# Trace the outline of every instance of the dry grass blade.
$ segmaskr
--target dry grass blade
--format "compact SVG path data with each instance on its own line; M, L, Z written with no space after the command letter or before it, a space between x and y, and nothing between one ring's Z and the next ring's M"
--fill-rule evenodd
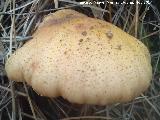
M36 120L37 120L36 114L34 108L30 97L28 91L27 87L24 81L23 84L25 89L25 93L26 92L29 104L31 108L31 110L33 114L33 118Z
M27 95L24 93L19 91L15 91L15 94L26 97ZM11 91L12 90L7 87L1 86L0 84L0 89L4 89L3 90L11 92Z
M142 94L140 95L143 96L145 100L146 100L149 105L151 105L151 106L155 111L158 115L160 118L160 113L158 109L147 99L147 97Z
M139 6L140 5L136 4L136 10L135 17L136 15L135 20L135 36L137 39L138 31L138 25L139 13ZM138 0L135 1L138 2Z
M74 120L85 119L89 119L87 120L91 119L95 119L99 120L97 119L104 120L112 120L112 118L105 117L99 116L82 116L80 117L72 117L61 119L62 120Z
M160 30L156 31L145 36L140 39L141 40L143 40L144 39L152 36L160 33Z
M93 6L86 4L81 4L78 2L67 0L58 0L61 1L73 4L78 5L84 7L86 7L94 9L100 11L109 13L109 11L107 10L102 9L98 7Z
M15 12L15 0L12 1L14 2L10 1L10 6L12 6L13 8L13 15L11 17L12 24L11 24L10 39L10 47L9 54L12 54L12 48L13 40L15 37L15 14L14 16ZM12 102L12 119L15 120L16 118L16 104L15 95L15 91L13 81L10 81L11 90ZM11 7L9 8L12 9Z
M12 102L12 119L15 120L16 118L16 107L15 94L14 90L16 90L14 88L13 81L10 81L11 90Z
M55 7L57 10L58 6L58 0L54 0Z

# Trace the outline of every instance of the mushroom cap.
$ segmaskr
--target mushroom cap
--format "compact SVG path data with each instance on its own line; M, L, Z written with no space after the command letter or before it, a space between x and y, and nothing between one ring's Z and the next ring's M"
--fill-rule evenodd
M142 42L121 30L121 29L110 23L98 19L92 18L70 9L63 9L65 10L60 10L45 17L43 21L33 35L33 39L29 41L20 48L13 54L11 56L6 63L5 69L10 80L14 80L21 83L24 80L28 84L38 93L43 96L54 97L61 96L71 102L81 104L88 104L103 105L121 102L126 102L132 100L146 90L150 83L152 75L151 59L149 52Z

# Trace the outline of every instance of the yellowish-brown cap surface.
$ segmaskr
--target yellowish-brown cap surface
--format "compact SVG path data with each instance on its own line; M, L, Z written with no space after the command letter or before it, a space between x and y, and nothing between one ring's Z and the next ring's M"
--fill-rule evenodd
M6 63L6 68L7 74L10 80L14 80L18 82L26 81L36 92L43 96L54 97L60 96L74 103L104 105L113 103L130 101L143 92L148 88L152 75L151 59L147 48L137 39L126 33L116 26L104 21L86 16L73 10L64 9L48 15L44 19L37 30L33 35L33 39L29 41L22 47L13 54L11 56Z

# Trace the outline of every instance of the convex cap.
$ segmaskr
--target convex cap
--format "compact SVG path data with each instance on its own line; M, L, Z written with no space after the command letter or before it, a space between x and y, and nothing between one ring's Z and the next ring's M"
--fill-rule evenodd
M19 82L25 81L38 93L43 96L54 97L61 96L69 101L74 103L104 105L113 103L130 101L143 92L148 88L152 75L151 60L149 52L142 42L133 37L114 25L98 19L87 17L87 16L73 10L67 9L60 10L45 17L39 27L33 35L33 39L29 41L22 47L13 54L11 56L6 63L6 69L9 79Z

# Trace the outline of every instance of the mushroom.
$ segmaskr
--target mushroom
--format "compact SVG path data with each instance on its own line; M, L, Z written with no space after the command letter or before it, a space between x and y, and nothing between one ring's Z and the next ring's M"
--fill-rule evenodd
M149 52L146 46L142 42L121 30L121 29L112 24L105 21L89 17L73 10L67 9L60 10L45 17L43 21L33 35L33 39L29 41L11 55L6 63L5 68L9 79L19 82L25 81L29 85L38 93L43 96L52 97L54 98L60 96L73 103L84 104L106 105L108 104L128 102L138 96L148 88L151 80L152 74L151 60Z

